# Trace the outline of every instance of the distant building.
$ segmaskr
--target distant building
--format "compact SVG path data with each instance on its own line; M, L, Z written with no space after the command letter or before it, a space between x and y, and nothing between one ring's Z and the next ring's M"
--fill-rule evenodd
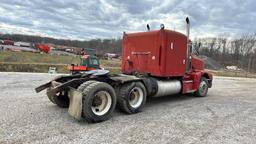
M110 53L105 53L104 56L106 59L118 58L120 56L118 54Z
M15 47L16 46L23 47L31 47L31 43L25 42L14 42Z

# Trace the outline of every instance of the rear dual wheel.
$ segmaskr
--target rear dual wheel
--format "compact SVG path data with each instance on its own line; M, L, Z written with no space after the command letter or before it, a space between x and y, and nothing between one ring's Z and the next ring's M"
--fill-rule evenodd
M83 98L82 99L82 117L83 117L89 122L99 122L104 121L110 118L115 108L116 104L116 97L114 89L108 84L103 82L89 81L86 82L79 86L78 90L82 91Z
M133 83L128 83L124 85L120 88L119 95L117 103L118 104L118 108L123 112L130 114L137 113L141 111L145 104L146 100L146 90L144 85L140 82L131 82Z

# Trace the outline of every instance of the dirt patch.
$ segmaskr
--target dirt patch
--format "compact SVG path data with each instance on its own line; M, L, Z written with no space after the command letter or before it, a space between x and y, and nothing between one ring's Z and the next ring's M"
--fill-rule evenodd
M39 93L35 93L34 88L56 77L58 75L33 73L0 73L0 87L1 91L0 96L0 143L85 143L89 144L106 143L150 143L154 144L165 143L211 143L215 144L224 143L256 143L256 131L255 126L256 112L256 90L255 79L218 77L214 77L213 86L209 91L208 97L201 98L195 97L191 94L170 96L155 98L148 98L145 106L142 112L137 114L129 115L119 112L118 110L114 112L112 118L105 122L94 124L89 124L84 121L79 122L68 115L67 110L58 107L49 101L44 92Z

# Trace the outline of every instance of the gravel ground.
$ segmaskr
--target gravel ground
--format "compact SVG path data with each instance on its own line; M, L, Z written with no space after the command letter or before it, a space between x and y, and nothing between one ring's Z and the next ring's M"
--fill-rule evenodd
M89 124L85 121L79 122L69 116L66 109L62 109L51 103L50 102L44 92L37 94L33 91L35 87L55 77L55 75L42 74L16 73L0 73L0 143L94 143L92 144L101 143L164 143L217 143L241 143L256 144L256 79L234 78L214 77L213 87L209 91L208 97L202 98L197 98L190 95L182 96L170 96L158 98L152 98L148 100L143 112L133 115L127 115L115 110L113 117L109 120L101 123L93 124Z

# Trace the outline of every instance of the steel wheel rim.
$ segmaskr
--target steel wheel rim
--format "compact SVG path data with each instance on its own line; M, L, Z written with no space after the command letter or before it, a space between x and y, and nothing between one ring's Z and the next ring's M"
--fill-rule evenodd
M208 87L206 82L204 81L203 81L200 83L199 90L201 94L205 94L207 90L207 86Z
M100 91L95 94L93 99L91 108L94 114L100 116L101 116L105 114L109 111L111 107L112 101L111 97L109 93L105 91Z
M142 104L143 100L143 93L142 89L138 87L134 87L131 91L130 94L129 101L128 99L129 105L133 108L137 108Z

